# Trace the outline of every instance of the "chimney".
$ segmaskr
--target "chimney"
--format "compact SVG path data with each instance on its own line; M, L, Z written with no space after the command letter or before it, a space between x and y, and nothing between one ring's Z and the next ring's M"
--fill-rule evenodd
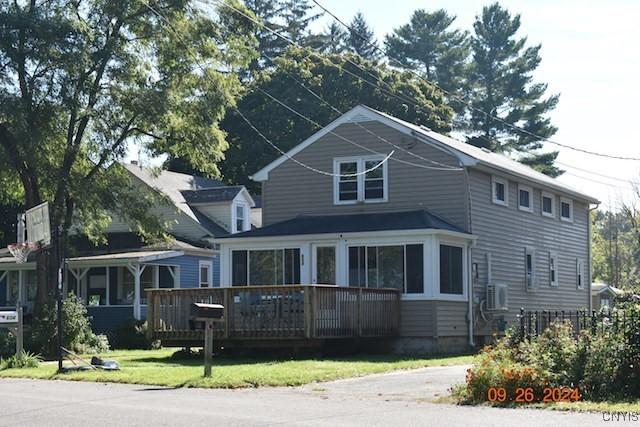
M132 165L138 165L138 161L136 160L131 160L130 163Z

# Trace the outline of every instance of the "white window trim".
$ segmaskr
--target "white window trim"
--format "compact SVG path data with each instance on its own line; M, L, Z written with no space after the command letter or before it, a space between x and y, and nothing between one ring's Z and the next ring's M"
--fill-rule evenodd
M548 217L551 218L555 218L556 204L556 199L554 194L547 192L542 192L540 202L541 200L541 212L542 216ZM551 200L551 212L549 213L544 211L544 197L552 199Z
M559 269L558 254L555 252L549 252L549 285L552 287L559 287ZM555 275L555 281L551 281L551 259L555 260L554 261Z
M251 222L250 218L249 205L244 202L237 201L232 203L231 210L232 208L231 215L231 222L232 234L250 230L251 228ZM237 229L237 207L242 207L244 211L243 227L242 231Z
M525 247L524 256L525 289L528 292L536 292L538 288L538 283L536 273L536 250L532 247ZM531 286L529 286L528 279L528 274L526 261L529 254L532 262L531 279Z
M509 191L508 180L497 176L492 176L491 187L492 200L494 204L505 206L509 206ZM504 189L505 199L504 201L497 199L497 195L495 183L500 183L504 185Z
M207 278L207 287L210 288L213 286L213 265L212 261L201 260L199 261L198 276L199 280L198 281L198 288L200 288L203 282L202 279L202 267L206 267L208 269L207 272L208 277Z
M576 288L582 291L585 287L584 282L585 282L585 278L584 263L582 259L578 258L576 260ZM580 276L581 280L578 280ZM582 285L579 284L582 283Z
M383 192L384 197L381 199L365 199L365 175L361 173L365 171L365 162L370 161L384 161L384 156L375 155L373 156L364 156L346 157L334 158L333 170L334 172L333 183L334 205L348 205L362 203L383 203L388 202L388 184L389 180L388 171L388 160L382 164L383 178ZM357 187L357 196L356 200L339 200L340 163L357 162L357 173L361 174L356 176Z
M574 216L573 200L568 198L561 197L560 199L559 212L561 221L569 222L573 222ZM569 205L569 210L570 216L565 218L562 214L562 204L564 203L568 203Z
M435 275L437 279L435 284L434 293L434 300L451 301L468 301L468 262L467 245L444 239L438 239L437 243L435 247L436 250L434 255L435 259ZM440 246L443 245L462 248L462 294L445 294L440 292Z
M522 211L533 213L533 188L529 186L518 184L518 209ZM526 207L521 205L520 194L521 191L525 191L529 193L529 207Z

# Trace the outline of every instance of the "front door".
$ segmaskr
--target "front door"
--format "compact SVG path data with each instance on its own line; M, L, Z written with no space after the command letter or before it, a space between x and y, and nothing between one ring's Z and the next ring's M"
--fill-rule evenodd
M336 245L331 245L313 244L312 283L317 284L336 285Z

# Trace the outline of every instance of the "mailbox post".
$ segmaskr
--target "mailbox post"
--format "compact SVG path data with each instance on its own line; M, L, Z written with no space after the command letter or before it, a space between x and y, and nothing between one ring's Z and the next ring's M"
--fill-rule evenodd
M205 321L204 346L204 377L211 377L213 348L214 330L214 323L222 323L224 320L224 306L220 304L193 303L192 308L192 319L196 321Z

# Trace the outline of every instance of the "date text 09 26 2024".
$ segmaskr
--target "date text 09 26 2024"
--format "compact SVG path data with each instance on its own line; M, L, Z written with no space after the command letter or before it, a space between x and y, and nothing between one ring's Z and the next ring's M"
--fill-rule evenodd
M532 388L528 387L519 387L515 389L515 394L511 396L505 388L497 387L489 387L487 394L487 400L491 402L497 402L501 403L509 401L517 403L527 403L542 402L546 403L565 402L572 402L579 401L581 396L578 388L562 387L552 387L544 388L541 395Z

